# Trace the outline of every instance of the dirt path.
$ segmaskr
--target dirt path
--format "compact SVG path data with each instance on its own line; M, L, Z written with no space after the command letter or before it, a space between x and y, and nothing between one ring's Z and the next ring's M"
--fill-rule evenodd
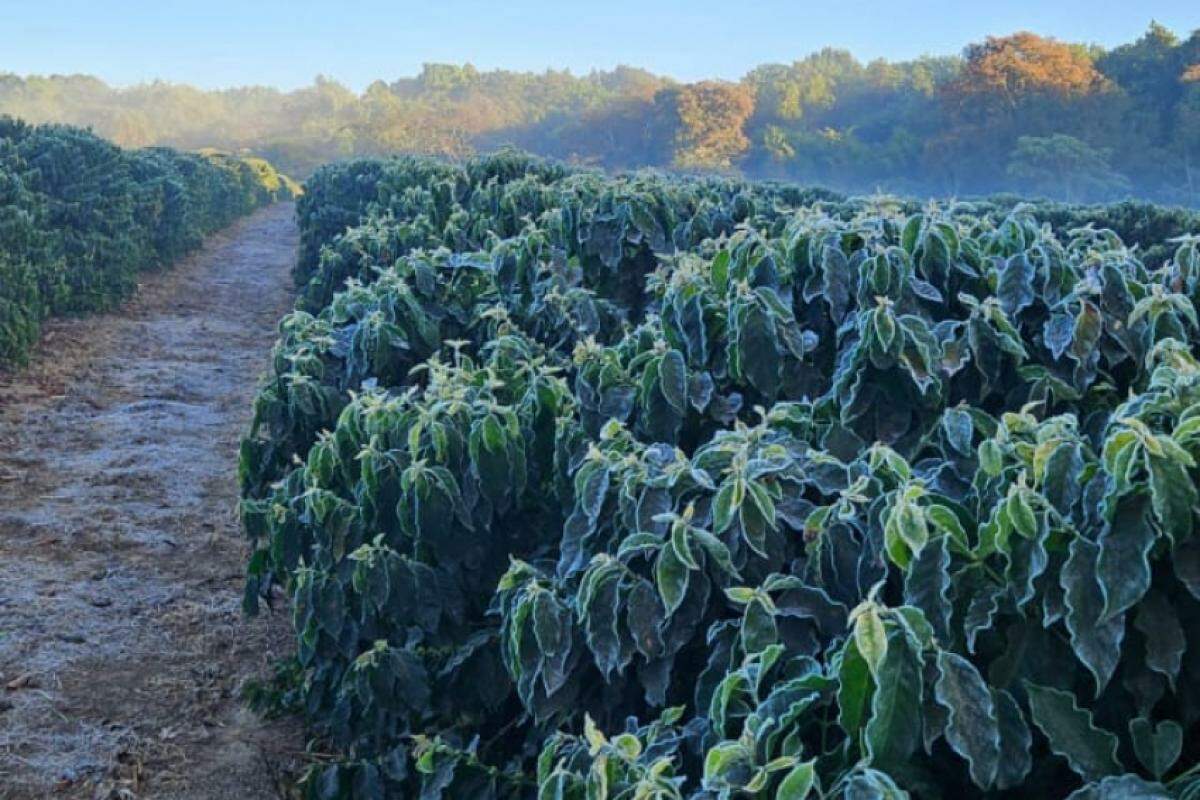
M265 370L276 323L291 302L289 275L297 237L290 204L264 209L214 238L199 253L169 273L149 277L135 300L121 314L52 323L31 369L0 379L0 798L278 798L274 777L303 743L293 724L263 722L244 709L238 695L245 680L264 676L271 660L288 649L282 617L245 622L240 613L242 567L245 551L235 518L237 440L246 427L257 378Z

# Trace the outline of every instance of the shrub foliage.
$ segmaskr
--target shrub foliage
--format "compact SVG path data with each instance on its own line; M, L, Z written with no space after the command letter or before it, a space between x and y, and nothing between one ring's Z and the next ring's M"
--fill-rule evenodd
M128 297L135 288L138 271L168 265L200 245L202 238L265 203L290 196L288 186L265 161L248 161L220 154L188 154L164 148L125 151L82 129L54 125L33 127L9 118L0 118L0 364L22 361L37 337L41 321L47 316L108 309Z
M935 208L729 180L575 173L511 153L458 166L422 160L352 162L320 170L301 202L300 308L286 318L241 456L244 524L254 544L246 600L251 612L279 586L289 599L299 648L290 696L341 760L312 768L304 783L312 798L736 798L1185 797L1200 792L1200 539L1194 530L1200 450L1200 362L1196 357L1200 239L1168 226L1186 219L1160 209L1050 207L1055 225L1039 223L1036 208L1005 202Z

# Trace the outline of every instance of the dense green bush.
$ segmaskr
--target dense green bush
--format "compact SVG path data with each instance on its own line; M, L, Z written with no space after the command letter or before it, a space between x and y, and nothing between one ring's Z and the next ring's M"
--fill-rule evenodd
M40 323L46 316L109 309L133 293L139 271L170 264L200 245L202 238L263 204L291 196L288 186L269 165L218 154L191 154L160 148L127 152L81 129L64 126L32 126L7 118L0 118L0 287L0 364L21 362L37 337Z
M1200 449L1199 237L1129 246L1114 231L1077 222L1127 218L1123 209L1062 209L1063 226L1042 223L1028 205L921 207L886 199L853 200L725 181L566 173L510 155L461 167L412 160L333 166L315 176L301 205L303 307L286 318L241 456L242 520L254 544L245 602L251 612L279 586L289 599L299 648L286 695L342 760L312 768L304 782L310 798L728 798L1197 797L1200 782L1200 541L1195 530ZM1171 254L1156 264L1140 258L1152 246Z
M1173 255L1175 247L1170 240L1200 230L1200 212L1179 206L1163 206L1136 200L1128 200L1117 203L1094 205L1074 205L1040 200L1029 207L1038 220L1049 224L1056 229L1066 231L1087 226L1112 230L1126 245L1139 247L1141 261L1153 267L1158 267ZM1007 195L990 197L979 205L979 212L993 214L1006 213L1018 205L1031 205L1023 199Z
M516 235L541 214L565 205L587 215L566 222L595 238L579 242L577 248L598 253L607 262L615 261L621 229L637 224L632 215L657 214L660 237L672 231L672 242L683 248L731 229L753 216L764 224L778 223L784 210L820 201L841 202L845 199L829 191L721 178L696 178L680 184L649 173L613 181L596 172L569 172L561 166L512 151L458 166L423 158L349 161L322 167L308 184L309 191L298 204L302 241L296 276L304 295L303 307L314 312L324 308L349 277L369 282L373 272L357 260L359 248L376 248L370 256L378 265L413 248L445 246L457 251L479 249L495 239ZM378 231L356 230L351 237L337 237L369 214L377 223ZM321 252L333 241L336 252Z

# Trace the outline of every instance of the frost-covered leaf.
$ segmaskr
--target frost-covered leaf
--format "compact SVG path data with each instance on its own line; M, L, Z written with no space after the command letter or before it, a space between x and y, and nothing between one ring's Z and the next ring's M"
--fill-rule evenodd
M942 425L948 441L955 450L964 455L972 454L972 441L974 430L974 424L970 415L965 410L958 408L945 410L942 420Z
M672 615L681 605L688 587L690 572L686 564L681 561L672 547L664 547L660 550L655 569L655 575L657 587L665 609L668 616Z
M683 416L687 411L687 399L688 395L687 372L682 354L677 350L672 349L665 354L659 367L660 387L664 397L675 412Z
M1006 314L1012 317L1031 304L1035 297L1033 282L1035 270L1027 255L1022 252L1008 258L999 268L997 296Z
M876 685L871 704L871 715L864 732L865 748L871 764L880 767L903 764L920 747L922 731L921 722L922 671L918 655L912 651L904 633L894 629L886 635L888 642L885 657L875 673Z
M1046 737L1052 751L1066 759L1073 770L1086 780L1097 780L1106 776L1117 774L1122 770L1117 758L1118 739L1114 734L1096 727L1091 712L1078 706L1075 696L1067 691L1026 683L1032 720Z
M843 800L909 800L910 796L907 792L900 788L890 776L884 772L870 769L862 769L851 777L847 782L843 795Z
M1144 494L1126 495L1119 500L1112 522L1101 534L1098 541L1097 577L1106 602L1100 618L1108 620L1137 604L1150 586L1150 565L1147 556L1157 536L1151 518L1150 504Z
M1001 752L1000 730L991 693L975 666L957 654L941 650L937 654L937 663L940 675L935 686L937 701L949 711L949 717L945 732L946 739L953 749L968 762L972 780L982 789L990 788L996 778Z
M905 579L905 602L922 610L941 641L948 642L951 607L949 598L950 580L949 571L950 559L946 536L938 536L918 553L911 563Z
M1164 720L1155 725L1143 716L1130 721L1129 725L1130 735L1135 754L1143 767L1158 779L1162 779L1178 759L1182 751L1183 741L1183 728L1173 720Z
M993 698L996 711L1000 738L1000 756L996 778L996 788L1002 790L1010 789L1020 785L1031 770L1032 764L1031 748L1032 734L1016 701L1008 691L993 689Z
M877 677L887 656L889 645L889 639L881 617L876 607L871 605L864 608L857 618L854 629L854 639L857 650L868 666L872 675Z
M808 797L815 783L814 761L808 761L795 765L786 775L776 791L775 800L804 800Z
M1120 614L1105 620L1104 615L1105 602L1102 587L1097 577L1097 567L1100 551L1099 545L1077 536L1071 543L1069 556L1060 573L1060 582L1064 591L1067 610L1065 619L1075 654L1094 676L1097 696L1104 689L1116 669L1125 632L1125 618Z
M1171 458L1150 455L1148 459L1150 470L1150 486L1154 510L1165 532L1176 541L1182 541L1191 535L1193 528L1193 519L1198 500L1197 490L1182 464Z
M1108 777L1079 789L1068 796L1068 800L1173 800L1173 795L1164 787L1159 784L1148 782L1136 775L1128 774Z
M846 640L842 650L839 668L837 675L838 683L837 701L839 712L838 720L841 727L846 733L855 738L866 719L872 687L871 671L869 665L860 653L853 637Z
M1156 590L1150 590L1139 605L1134 616L1134 625L1145 640L1146 654L1146 666L1165 677L1173 688L1182 668L1183 657L1188 645L1184 630L1175 609L1163 593Z

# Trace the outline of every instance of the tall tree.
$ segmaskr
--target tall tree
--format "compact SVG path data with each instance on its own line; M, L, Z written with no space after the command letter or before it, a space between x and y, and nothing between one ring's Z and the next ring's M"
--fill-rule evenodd
M729 169L734 160L748 149L750 142L743 129L754 110L754 97L751 90L743 85L714 81L706 81L666 91L665 98L672 103L676 122L674 165L683 168Z
M951 191L981 192L1002 184L1010 178L1004 171L1005 161L1021 136L1044 137L1061 134L1083 138L1085 130L1096 126L1098 118L1113 109L1107 97L1111 85L1095 67L1094 54L1083 48L1024 31L1009 36L989 38L965 48L963 66L957 77L944 85L941 92L944 125L926 144L926 160L936 163L935 170L945 175Z
M1020 186L1050 197L1072 202L1108 200L1129 189L1129 181L1113 169L1109 161L1111 153L1093 147L1071 136L1058 134L1048 137L1020 137L1007 165L1007 174L1018 181Z
M1033 95L1054 95L1065 98L1085 95L1103 89L1107 81L1096 68L1092 56L1083 48L1027 32L1019 32L1006 37L989 37L982 43L969 45L965 50L965 62L959 79L951 85L951 92L964 99L985 97L999 100L1010 108L1015 108L1023 101Z

